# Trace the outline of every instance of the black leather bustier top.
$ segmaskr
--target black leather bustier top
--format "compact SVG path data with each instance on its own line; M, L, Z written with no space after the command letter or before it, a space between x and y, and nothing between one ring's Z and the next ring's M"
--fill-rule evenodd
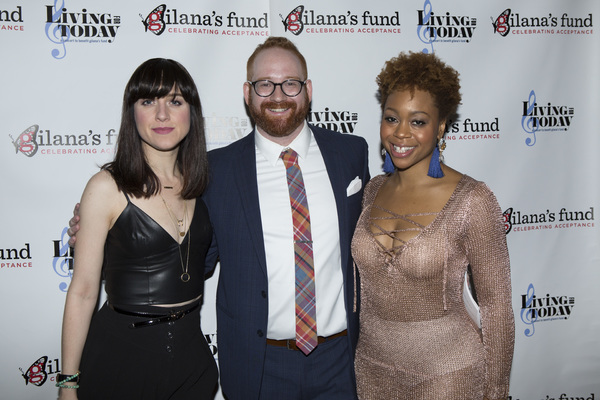
M190 300L203 293L205 257L212 239L212 228L206 207L201 198L197 198L195 209L188 233L181 244L181 250L184 266L187 258L188 242L191 238L188 271L191 280L184 282L180 278L183 272L177 241L147 214L131 202L126 194L127 205L107 235L104 251L103 273L108 300L112 305L139 305L172 304Z

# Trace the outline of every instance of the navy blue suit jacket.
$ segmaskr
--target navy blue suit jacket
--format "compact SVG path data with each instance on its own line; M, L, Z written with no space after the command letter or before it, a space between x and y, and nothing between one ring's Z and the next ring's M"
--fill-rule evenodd
M204 197L214 229L214 238L207 262L207 273L213 268L217 258L221 261L216 303L218 356L222 389L228 399L258 399L265 355L268 312L268 287L266 262L258 194L254 132L226 147L209 152L210 182ZM355 226L361 211L361 203L364 185L369 181L367 143L362 137L342 134L310 126L323 157L336 200L339 224L342 268L345 286L345 298L350 346L353 351L356 345L358 332L358 310L354 311L355 279L350 247ZM362 188L356 193L348 197L346 190L351 181L358 176L362 181Z

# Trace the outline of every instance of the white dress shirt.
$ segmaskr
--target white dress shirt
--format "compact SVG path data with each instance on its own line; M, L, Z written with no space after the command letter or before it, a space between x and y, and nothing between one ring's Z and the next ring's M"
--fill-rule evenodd
M282 146L267 139L255 130L257 180L268 275L268 319L267 338L280 340L295 338L295 262L294 252L292 214L285 167L280 155L284 149L291 148L298 153L298 162L303 176L311 221L315 278L317 330L319 336L328 336L338 333L347 328L346 313L344 299L340 247L338 217L334 195L322 155L311 131L305 122L302 132L289 146Z

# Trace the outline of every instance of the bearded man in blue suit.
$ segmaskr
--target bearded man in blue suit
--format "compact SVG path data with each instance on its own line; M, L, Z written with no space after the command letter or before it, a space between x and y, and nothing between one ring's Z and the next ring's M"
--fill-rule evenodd
M350 253L351 240L360 211L363 188L369 179L366 141L361 137L341 134L309 125L306 121L312 97L312 83L309 79L305 60L294 44L284 38L270 37L254 51L247 62L247 80L244 84L244 98L256 127L249 135L225 147L209 152L211 182L204 196L214 228L214 241L207 262L207 273L220 261L219 281L217 291L217 337L222 390L226 398L231 400L266 399L288 400L315 399L356 399L353 360L358 331L357 279ZM294 278L295 262L292 214L285 167L280 155L287 148L298 153L298 163L303 175L310 218L314 256L317 346L307 354L299 350L296 341Z

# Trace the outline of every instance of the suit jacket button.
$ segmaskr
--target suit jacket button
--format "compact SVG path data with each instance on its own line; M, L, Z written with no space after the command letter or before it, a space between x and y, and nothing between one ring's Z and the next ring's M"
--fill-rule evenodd
M263 337L264 335L264 334L262 330L258 330L257 333L257 334L259 337Z
M264 298L268 297L267 296L266 291L262 290L264 291L261 291L261 296Z

